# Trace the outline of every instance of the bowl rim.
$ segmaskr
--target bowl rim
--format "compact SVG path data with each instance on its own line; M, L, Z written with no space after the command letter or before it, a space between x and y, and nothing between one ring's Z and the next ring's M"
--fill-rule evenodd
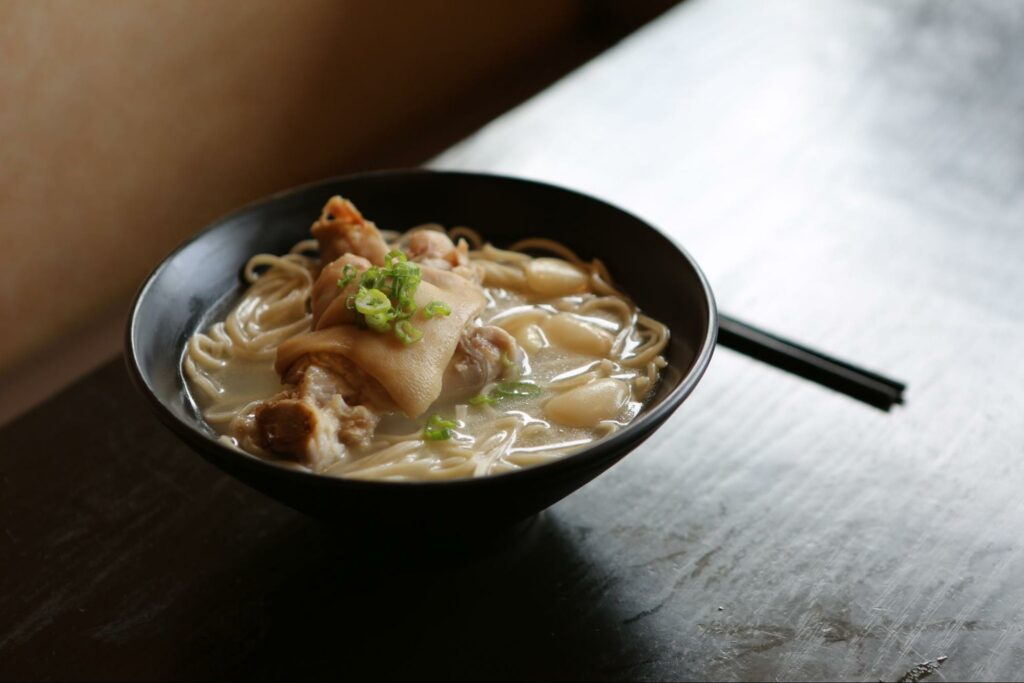
M539 476L548 477L580 468L587 461L607 453L619 450L631 451L631 443L653 433L686 399L704 375L715 349L718 331L718 313L713 293L706 277L693 257L681 246L649 222L616 205L575 189L533 179L487 172L439 170L413 167L375 170L331 176L295 186L258 198L220 216L180 243L162 259L143 281L132 300L125 329L124 356L132 383L146 398L159 419L204 458L203 446L214 448L224 457L235 460L243 467L313 485L377 491L427 490L497 486L513 480L522 481ZM563 193L568 193L619 212L646 226L678 252L689 265L702 288L708 313L706 332L691 366L675 388L657 404L615 433L559 459L518 470L479 477L421 481L370 480L328 476L279 464L225 445L173 413L156 394L143 372L134 342L141 303L157 280L181 252L224 224L260 206L319 187L378 177L428 175L438 177L486 178L506 182L537 186ZM185 381L178 367L179 379Z

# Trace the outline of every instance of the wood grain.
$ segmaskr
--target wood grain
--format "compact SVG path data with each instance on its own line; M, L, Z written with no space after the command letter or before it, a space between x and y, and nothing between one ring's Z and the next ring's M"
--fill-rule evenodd
M706 269L722 308L752 322L908 381L907 404L888 415L722 349L685 406L633 455L531 524L485 548L428 548L406 553L338 536L226 479L178 444L144 411L117 361L0 432L4 472L0 480L0 677L377 677L788 680L895 680L918 663L948 656L935 680L1024 680L1024 363L1024 230L1024 7L1013 3L906 2L768 3L698 0L685 5L437 159L437 167L481 169L546 179L597 194L648 218L691 251Z

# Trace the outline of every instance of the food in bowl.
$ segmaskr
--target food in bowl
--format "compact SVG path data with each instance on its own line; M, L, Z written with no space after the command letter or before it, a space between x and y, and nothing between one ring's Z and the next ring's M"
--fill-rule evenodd
M601 260L584 261L564 245L544 238L522 240L505 249L494 247L469 228L423 224L400 233L380 230L349 201L334 195L312 226L312 239L298 243L286 255L257 254L243 269L249 287L223 320L190 337L182 360L188 388L206 421L226 443L257 457L330 476L365 479L421 481L477 477L518 470L558 459L626 426L639 412L657 384L669 335L667 327L639 311L626 294L617 290Z

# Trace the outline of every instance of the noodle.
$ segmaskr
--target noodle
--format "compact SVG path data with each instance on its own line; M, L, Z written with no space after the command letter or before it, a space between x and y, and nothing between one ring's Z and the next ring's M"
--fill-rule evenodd
M481 316L483 324L499 326L520 341L528 353L530 378L543 384L544 396L531 402L518 400L505 405L467 405L465 401L435 406L459 422L452 439L426 441L421 426L410 432L408 419L399 433L380 428L365 447L351 447L350 456L322 470L328 476L388 480L438 480L484 476L536 466L562 457L597 439L617 431L637 414L657 382L669 336L667 326L639 312L631 300L615 288L605 265L597 259L587 262L566 246L546 238L524 239L503 250L486 243L476 231L460 225L447 233L455 242L464 238L470 247L469 262L482 271L489 304ZM312 328L311 296L322 265L316 256L317 240L303 240L282 256L259 254L250 258L242 273L249 287L224 319L188 339L183 361L184 373L208 424L235 447L272 461L279 456L266 452L254 435L254 416L261 405L281 390L281 380L272 367L280 344ZM548 402L600 382L620 382L629 394L615 419L603 419L586 428L558 425L544 415ZM571 264L585 276L586 291L545 298L531 293L528 270L533 259L526 251L548 253ZM558 316L568 316L608 351L596 359L576 351L553 350L548 323ZM438 224L424 224L404 233L383 232L390 249L405 248L415 230L444 231Z

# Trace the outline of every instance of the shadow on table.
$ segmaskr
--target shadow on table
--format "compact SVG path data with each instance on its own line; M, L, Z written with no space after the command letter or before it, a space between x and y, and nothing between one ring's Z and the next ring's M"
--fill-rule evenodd
M202 625L203 639L192 640L180 660L182 676L240 675L246 678L280 678L284 677L463 678L569 677L613 675L615 664L646 659L642 643L623 643L620 616L607 612L600 597L613 587L614 579L582 554L571 530L547 513L484 544L424 541L405 551L368 540L346 538L299 517L232 576L223 578L227 585L209 587L222 614L209 614L210 623ZM260 605L225 605L224 594L263 595ZM252 580L270 585L241 587Z

